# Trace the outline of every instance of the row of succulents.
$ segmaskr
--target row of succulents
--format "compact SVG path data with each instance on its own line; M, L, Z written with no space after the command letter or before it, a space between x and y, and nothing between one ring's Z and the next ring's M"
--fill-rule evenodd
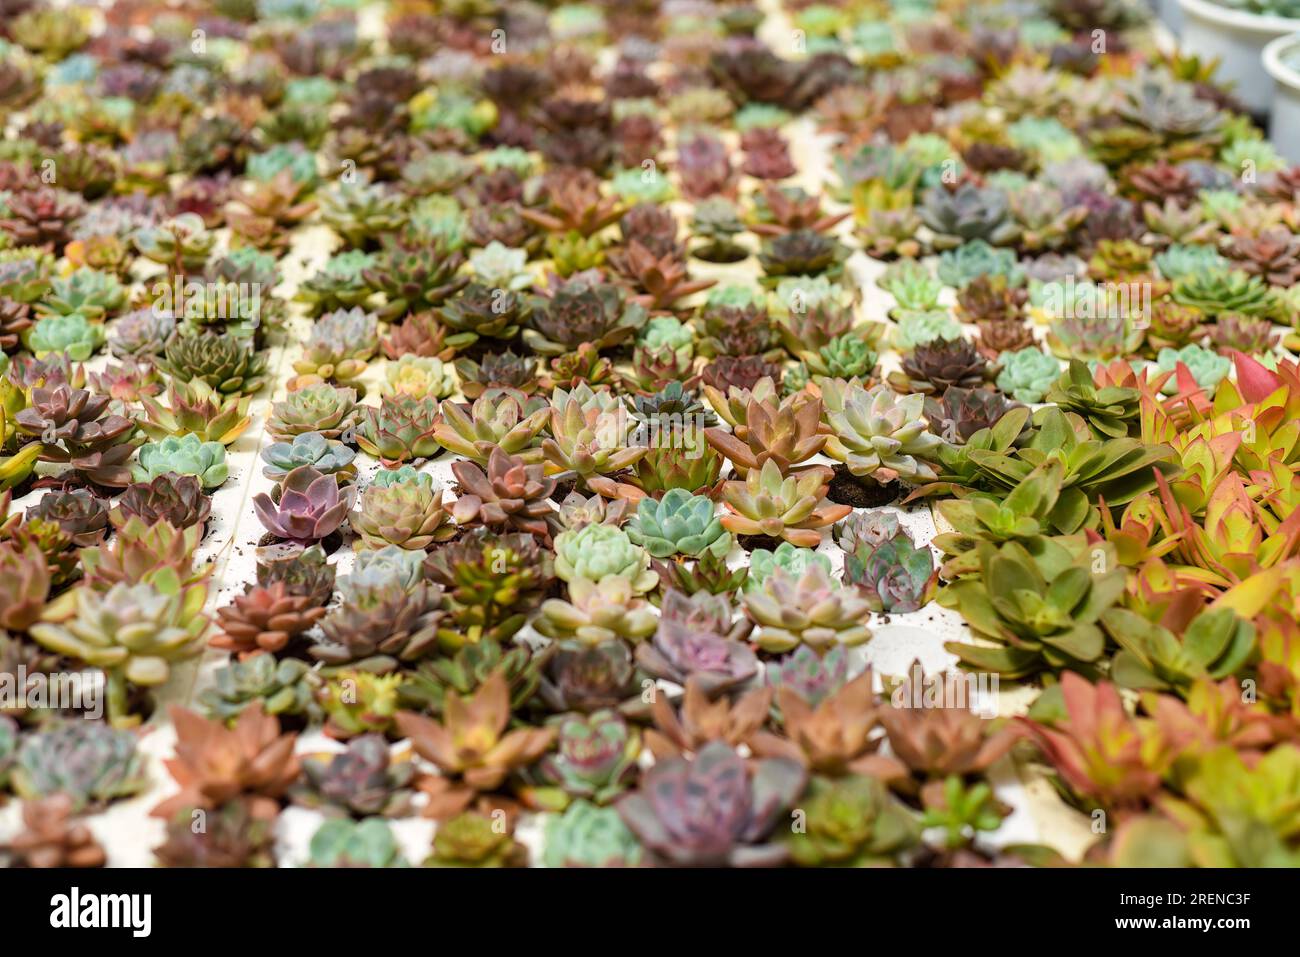
M139 726L174 729L169 788L152 802L163 866L274 866L290 805L319 815L304 859L318 866L911 865L1065 864L1054 844L1006 846L990 768L1009 759L1048 768L1063 800L1108 822L1089 859L1108 864L1298 864L1289 808L1298 761L1296 626L1300 369L1288 351L1300 311L1300 170L1289 169L1201 62L1151 51L1127 2L976 4L899 0L884 17L851 4L582 5L281 2L120 0L101 12L0 0L0 348L0 676L23 691L0 702L0 789L19 797L0 855L19 866L112 864L86 817L150 787ZM909 705L937 676L877 674L867 666L873 624L922 612L959 615L970 636L947 647L954 666L1034 689L1028 714L994 721L960 706ZM103 682L103 721L34 694L70 670ZM195 556L220 516L225 543L256 554L245 581ZM437 821L428 847L412 857L394 827L413 816ZM187 701L173 670L203 653L214 666ZM898 517L931 506L943 533L928 542ZM262 433L255 470L229 449Z

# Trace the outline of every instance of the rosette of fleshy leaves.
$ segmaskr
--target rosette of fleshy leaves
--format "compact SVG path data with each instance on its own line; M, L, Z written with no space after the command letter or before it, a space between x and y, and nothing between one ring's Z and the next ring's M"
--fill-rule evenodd
M755 548L750 553L749 573L745 581L745 589L758 588L775 569L781 569L797 578L812 564L819 564L827 573L831 572L832 566L828 556L812 548L798 547L784 540L773 550ZM840 526L836 525L834 531L838 532Z
M710 697L749 681L757 673L757 657L744 641L753 625L744 617L734 621L734 608L726 596L700 591L689 596L668 586L663 598L659 624L651 640L637 645L636 661L652 676L685 685L689 678Z
M372 482L359 497L358 507L350 516L350 525L359 537L358 548L381 549L387 545L395 545L405 549L424 551L435 543L449 541L457 532L443 501L443 490L435 485L431 476L425 473L413 473L409 478L388 482Z
M612 475L635 464L646 452L646 447L628 444L628 435L634 423L610 393L592 393L588 388L571 391L556 389L551 398L550 437L543 440L542 449L548 474L563 477L574 475L594 491L611 498L620 497L622 486Z
M917 611L933 597L939 575L928 545L917 547L906 533L902 531L880 544L858 543L857 549L845 553L844 583L858 586L869 606L874 612L895 613Z
M348 485L341 488L333 476L324 474L309 466L301 466L290 471L276 488L272 496L262 492L253 498L253 506L264 526L273 535L279 538L301 543L318 541L338 530L347 516L355 494L355 487Z
M379 348L376 315L359 307L327 313L317 320L305 345L301 356L292 365L299 376L292 383L299 387L324 382L331 382L346 386L354 386Z
M730 433L719 427L705 430L706 441L730 460L739 477L761 469L771 460L783 475L791 473L792 468L822 451L828 440L821 423L823 412L822 401L805 393L797 393L778 402L774 397L759 399L752 393L742 410L732 409L729 396L726 405L728 414L739 412ZM719 413L725 420L728 416L719 408ZM715 394L706 392L712 402Z
M323 382L289 391L284 399L273 404L266 430L277 439L288 440L305 432L317 432L327 439L337 439L346 434L350 434L360 415L356 390L349 388L340 388Z
M202 441L215 441L228 446L244 433L252 419L247 413L251 398L243 396L224 396L214 390L201 380L193 380L188 383L172 381L168 388L166 407L148 395L138 398L145 411L145 418L137 421L139 428L152 439L161 440L168 436L197 435Z
M382 817L401 817L411 813L414 790L408 787L416 775L416 768L409 759L392 760L387 742L380 734L366 734L350 739L346 751L306 756L302 762L302 779L289 789L289 797L296 804L317 809L331 817L349 815L356 817L375 815Z
M779 568L770 573L759 588L747 590L743 593L746 612L758 627L757 643L759 648L772 653L788 652L805 643L819 652L838 644L855 645L867 641L872 635L864 623L871 609L867 600L854 589L838 588L824 569L814 562L797 578Z
M0 465L7 475L3 480L4 487L10 487L27 476L38 455L42 460L69 464L77 472L99 484L115 487L129 485L131 472L128 463L137 446L131 439L135 426L131 420L112 411L111 400L63 382L52 386L35 385L27 391L27 405L11 417L8 412L0 412L0 432L9 433L11 420L18 435L34 440L28 444L13 442L20 449ZM8 383L18 383L16 363L8 372Z
M354 461L356 452L338 440L328 438L315 431L296 434L291 441L270 443L261 451L261 457L266 464L263 470L263 476L278 482L289 472L300 466L310 466L323 473L333 475L341 483L351 480L355 473Z
M132 469L132 479L136 482L148 482L160 475L170 472L197 477L205 489L213 489L223 484L229 476L225 448L220 441L205 441L197 435L190 433L178 437L169 435L156 442L145 443L139 450L138 462Z
M693 758L675 757L660 761L644 774L639 788L617 801L615 808L648 851L664 862L681 866L773 866L788 859L787 846L767 841L782 815L804 790L807 773L798 762L782 758L764 759L749 764L728 745L717 741L705 745Z
M452 366L435 357L404 355L395 361L391 361L385 365L385 381L383 387L385 394L411 396L421 398L431 397L441 399L455 392L458 385Z
M530 464L540 462L543 455L537 438L550 420L550 410L545 401L538 397L529 398L521 392L505 388L485 390L470 406L449 401L442 404L440 418L434 433L439 443L448 450L476 462L480 465L486 465L493 449L497 448Z
M519 457L510 455L495 447L489 454L486 470L469 461L457 461L450 466L461 491L450 509L458 526L482 525L494 529L527 532L548 541L557 522L555 512L549 498L555 487L555 480L546 478L540 464L529 465Z
M382 396L379 408L368 406L361 408L361 417L355 431L355 441L361 450L379 459L386 468L410 461L419 462L437 454L441 447L434 434L438 418L439 404L437 398L400 395Z
M537 767L538 784L524 788L523 798L530 806L557 812L564 809L575 798L588 800L599 805L609 804L630 784L636 772L637 759L641 750L640 731L615 710L600 710L589 714L569 714L556 719L556 751L543 757Z
M331 256L316 273L304 280L300 285L295 298L307 304L307 314L316 317L328 312L366 306L373 293L362 272L375 264L376 258L373 253L357 249L343 251Z
M697 558L707 550L719 557L724 556L731 547L731 537L715 514L714 502L704 496L694 495L680 488L670 489L659 501L647 497L641 500L636 513L627 523L626 532L632 542L642 546L655 558L667 558L679 554Z
M416 230L408 228L400 232L384 235L382 248L373 266L363 269L362 275L369 286L385 297L385 305L379 309L380 317L392 322L408 314L437 307L469 282L469 277L457 274L466 257L443 237L423 236Z
M119 582L104 590L85 584L65 593L61 600L48 606L39 621L28 630L31 637L46 648L101 669L105 673L108 717L114 724L128 725L140 720L129 713L128 685L151 687L166 683L173 663L199 654L209 619L202 613L208 590L203 584L188 584L170 567L155 570L146 583Z
M727 481L722 494L724 503L731 513L721 518L723 527L737 535L762 535L781 538L795 545L815 547L821 540L819 529L832 524L852 511L850 506L829 503L825 498L831 471L818 465L783 477L775 460L769 459L760 470L750 470L744 481Z
M53 314L40 319L22 332L22 343L38 358L43 358L61 352L76 361L86 361L105 343L106 336L102 322L92 320L77 312L66 315Z
M558 356L576 350L580 345L588 344L598 350L610 349L631 339L646 323L647 313L642 306L628 301L620 287L604 281L599 271L577 273L568 279L555 281L545 294L534 297L530 326L523 331L524 342L537 353L544 356Z
M529 613L538 606L554 579L552 555L533 536L519 533L498 534L484 528L478 528L432 552L424 566L425 576L444 588L447 617L439 632L439 641L448 650L484 642L503 642L512 637L524 624Z
M469 284L461 293L445 302L437 311L438 318L451 332L445 340L448 347L463 350L482 339L501 340L514 340L530 317L533 305L521 292L512 289L485 285L477 281Z
M636 838L623 822L617 811L610 807L600 807L584 800L575 800L560 814L547 815L542 863L549 867L630 867L639 865L644 853Z
M177 333L167 343L163 356L155 361L161 370L182 381L201 380L222 394L251 394L258 391L265 382L266 357L254 350L250 342L231 333Z
M870 477L881 483L900 478L907 481L935 478L936 474L932 464L945 442L930 431L924 413L924 396L917 394L899 396L885 385L867 389L856 383L825 379L820 382L825 408L825 420L832 434L825 446L828 455L844 463L852 474L861 477Z

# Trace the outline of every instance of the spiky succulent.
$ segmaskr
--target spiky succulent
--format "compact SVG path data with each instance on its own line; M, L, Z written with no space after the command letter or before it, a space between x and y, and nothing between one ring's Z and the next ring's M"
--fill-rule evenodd
M197 378L222 394L251 394L258 391L265 382L266 358L252 349L251 343L231 333L181 333L173 336L166 345L163 357L156 360L161 370L186 383Z
M1225 313L1237 313L1250 316L1266 316L1272 314L1277 305L1276 293L1260 278L1240 270L1196 272L1179 278L1174 282L1173 299L1180 304L1198 308L1208 317L1217 317Z

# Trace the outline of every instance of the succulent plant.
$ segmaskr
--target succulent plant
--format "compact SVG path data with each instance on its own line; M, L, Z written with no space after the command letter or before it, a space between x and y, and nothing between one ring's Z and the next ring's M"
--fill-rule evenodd
M1060 363L1053 357L1036 348L1026 348L1015 352L1003 353L998 357L1001 370L996 381L998 388L1020 402L1033 403L1042 402L1048 391L1061 375Z
M355 669L342 669L334 672L316 692L316 702L328 717L323 731L330 736L341 740L364 733L386 733L390 731L399 706L398 692L402 679L399 674L377 674L371 671Z
M126 682L147 687L163 684L169 679L171 663L197 654L208 622L202 611L207 589L200 585L184 585L174 569L165 567L152 574L149 581L132 584L120 582L102 592L84 585L70 593L68 607L50 606L41 622L31 626L30 635L45 647L102 669L106 674L110 719L124 723L130 720L126 710Z
M1117 600L1124 588L1124 573L1121 567L1097 575L1073 559L1063 546L1054 544L1033 557L1020 543L1008 542L999 547L984 542L976 548L981 575L952 582L937 596L942 606L959 609L977 635L998 643L998 648L985 648L953 642L948 648L970 666L1017 677L1046 668L1089 670L1105 652L1105 637L1097 623L1103 612Z
M266 359L251 349L251 344L231 333L210 334L192 334L180 333L168 340L163 357L156 360L158 365L163 371L181 381L200 380L222 394L251 394L260 390L265 381Z
M444 775L430 791L430 801L426 808L428 816L445 819L464 811L477 793L492 791L501 785L511 771L531 764L549 749L556 736L555 729L527 728L506 732L510 713L508 688L502 672L494 672L471 697L463 699L454 691L448 693L443 723L406 711L399 712L396 719L399 729L411 739L412 746L419 755L437 765Z
M136 516L148 526L162 520L179 529L204 525L212 507L209 498L203 493L201 483L196 476L179 474L175 472L164 472L147 483L136 483L127 487L108 517L116 527Z
M558 577L571 584L579 580L595 583L611 577L623 578L637 594L652 590L658 581L657 577L649 568L650 559L647 551L632 541L627 532L614 526L605 524L589 524L579 529L563 532L555 538L555 570Z
M283 650L291 639L312 627L324 614L324 609L312 606L310 597L292 594L282 582L266 586L250 586L245 593L216 611L221 632L210 641L213 647L239 653L241 657Z
M359 546L366 548L381 548L386 545L396 545L407 549L424 550L436 542L443 542L453 537L456 531L443 504L441 488L435 488L431 476L418 472L413 479L384 485L372 483L360 496L357 510L351 514L350 525L360 537Z
M138 464L132 468L132 479L138 483L150 482L159 476L168 473L195 476L206 490L223 485L228 476L225 447L218 441L205 441L191 432L179 437L169 435L157 442L147 443L140 448Z
M437 398L399 394L382 398L380 407L367 406L361 408L361 418L355 432L355 441L361 450L377 458L387 467L411 460L422 460L438 453L440 446L434 435L439 408Z
M137 751L137 735L131 731L113 728L104 722L70 721L48 725L24 734L10 774L11 784L18 795L28 800L43 799L60 793L69 796L74 811L101 806L119 798L128 797L143 790L147 783L142 758Z
M1267 316L1276 309L1276 294L1263 279L1240 270L1197 272L1178 278L1174 283L1172 296L1177 303L1198 308L1208 317L1217 317L1224 313L1236 313L1251 316Z
M816 708L823 700L839 691L849 680L848 658L847 647L838 644L821 655L808 645L801 645L792 652L780 658L767 663L764 672L765 683L774 688L787 688L810 706Z
M1179 349L1164 348L1159 351L1157 358L1157 368L1163 372L1175 372L1179 364L1186 366L1198 386L1205 391L1207 398L1213 396L1218 385L1226 378L1232 367L1231 360L1210 350L1194 344L1189 344ZM1173 394L1177 388L1176 382L1172 380L1166 382L1163 390L1169 394Z
M280 582L284 583L290 593L309 596L314 607L325 605L332 595L335 582L335 568L327 562L325 554L317 544L305 547L299 544L283 543L258 549L257 583L264 587Z
M788 858L785 846L763 842L776 826L777 818L802 792L806 777L797 763L778 759L757 762L751 769L728 745L716 741L704 747L693 759L673 758L657 763L643 776L641 789L624 797L615 805L621 817L650 853L676 866L776 866Z
M542 784L527 791L527 799L532 805L560 811L573 798L583 798L601 805L608 804L625 789L634 775L641 744L640 733L615 711L601 710L584 715L580 714L566 715L556 720L556 752L545 756L538 764L537 773Z
M20 548L16 542L0 542L0 596L4 600L0 604L0 628L18 632L24 631L39 619L45 607L51 584L50 575L44 555L35 543L29 543Z
M391 761L387 742L380 735L368 734L351 739L344 752L307 757L302 762L302 782L290 788L289 796L295 803L319 809L328 815L399 817L409 813L414 792L406 787L415 775L414 765L408 761Z
M232 724L242 712L256 702L269 715L313 715L317 713L313 696L319 679L304 662L289 657L278 661L271 654L259 654L242 661L233 661L215 672L213 685L200 693L198 699L209 717Z
M886 613L916 611L933 597L938 576L929 547L924 545L917 548L905 533L900 533L877 546L859 545L854 552L846 552L844 574L845 583L857 585L873 611Z
M278 487L276 497L261 493L254 497L253 504L259 518L270 533L282 539L305 543L325 538L338 529L348 514L355 490L349 485L341 489L335 479L309 466L299 466L288 473Z
M23 807L23 822L26 828L7 844L7 865L41 868L59 867L96 868L106 865L107 856L103 848L97 843L91 830L83 823L74 822L74 801L68 794L59 793L40 800L26 802Z
M517 840L509 828L503 830L495 819L476 812L468 811L458 814L440 825L434 835L432 855L423 862L426 867L522 867L528 864L528 852L527 847Z
M535 297L530 327L523 330L524 342L537 353L544 356L557 356L574 350L581 344L588 343L601 350L608 350L632 338L648 319L645 309L637 303L628 302L620 288L583 273L558 282L548 291L550 295Z
M236 799L229 801L205 816L205 828L201 830L194 828L194 809L181 809L167 822L166 841L154 851L160 864L169 867L269 867L274 865L272 822L255 816L248 801Z
M678 554L697 557L707 550L720 557L730 549L731 539L714 513L714 504L708 499L678 488L669 490L658 502L649 498L641 500L636 513L627 524L627 537L635 544L644 546L651 556L663 559Z
M295 386L309 385L329 381L345 386L352 385L365 370L367 362L378 352L379 344L376 315L359 307L346 310L342 309L322 315L316 322L304 346L301 357L292 364L299 377L294 382Z
M542 861L546 867L603 867L636 866L641 863L643 851L636 838L623 822L617 810L607 807L600 807L584 800L576 800L569 804L564 813L547 817Z
M825 555L810 548L797 547L788 542L782 542L773 550L757 548L750 551L750 564L744 587L748 590L760 587L771 571L780 568L798 579L811 564L819 564L827 573L831 571L830 559ZM845 521L851 521L854 515Z
M350 664L359 669L385 674L397 668L400 661L415 661L433 651L441 618L442 588L419 579L418 555L407 556L397 552L389 562L379 562L368 574L363 567L345 582L345 602L321 622L324 639L308 649L312 656L332 666Z
M200 380L193 380L188 383L173 381L168 388L168 405L164 406L149 396L141 396L139 400L145 411L145 418L138 421L139 428L155 441L163 441L169 436L194 435L205 442L214 441L228 446L244 433L251 422L247 412L251 400L246 397L221 395Z
M76 312L66 315L50 315L38 320L23 332L23 344L38 358L44 358L54 353L63 353L75 361L85 361L104 344L106 337L102 324L93 321Z
M522 534L497 534L482 528L472 530L457 541L436 550L425 563L425 575L446 589L445 605L448 615L446 626L440 630L439 639L446 647L455 648L484 641L496 642L508 639L523 626L527 613L539 604L546 589L554 578L551 554L540 547L535 538Z
M333 475L340 483L349 480L355 475L354 461L356 452L338 440L327 438L321 433L313 431L296 434L291 441L273 442L262 449L261 456L264 462L263 475L274 481L280 481L295 468L309 466L324 474Z
M451 515L459 526L483 525L491 529L523 531L548 540L555 523L554 511L550 506L549 497L555 486L555 481L544 477L542 465L527 465L521 458L509 455L498 448L489 453L486 472L471 462L455 462L451 467L459 485L459 496L451 506Z
M1235 350L1251 354L1266 354L1273 351L1277 343L1278 332L1269 320L1262 318L1255 318L1234 313L1219 314L1216 322L1209 330L1209 342L1221 350Z
M502 389L483 392L468 408L449 401L442 404L441 419L435 429L435 435L442 447L486 466L492 450L499 447L505 453L518 456L530 464L540 461L542 454L536 439L549 420L549 410L534 400L530 402L520 393Z
M1098 438L1114 438L1127 436L1131 425L1135 425L1138 417L1140 393L1138 389L1111 385L1097 387L1087 365L1079 360L1071 360L1069 368L1050 388L1045 397L1063 410L1075 413L1084 419Z
M356 392L352 389L343 389L324 383L305 386L289 392L285 399L273 405L266 429L278 440L291 440L294 436L309 432L317 432L327 439L336 439L352 430L356 423L359 412L356 403Z
M408 865L387 822L381 817L372 817L357 821L346 818L331 818L324 821L312 836L309 848L309 866L336 868L375 868L404 867Z
M107 529L108 519L107 503L85 489L75 489L68 491L51 491L42 496L36 505L28 509L28 519L37 518L58 524L74 545L81 547L94 545L102 541Z
M798 578L779 568L773 570L759 587L744 591L745 612L760 627L756 643L763 650L775 653L791 651L802 643L819 650L827 649L836 644L854 645L869 640L871 633L864 623L870 605L851 590L836 588L825 568L811 563Z
M994 245L1003 245L1012 240L1015 234L1015 227L1010 217L1006 194L999 189L978 187L965 182L954 191L937 186L925 191L918 209L921 219L934 233L933 244L936 249L944 250L954 248L975 240L984 240Z
M787 839L792 863L803 867L826 866L888 866L897 862L902 853L919 843L920 825L889 793L887 788L877 779L864 774L834 779L815 777L810 782L805 809L809 826L801 830L792 830Z
M775 460L769 459L760 470L750 470L744 482L734 481L726 483L723 492L724 503L732 513L721 518L722 527L738 535L764 535L781 538L797 546L815 546L822 540L818 529L833 523L851 512L851 506L828 504L824 498L830 473L823 467L812 467L783 478Z
M919 393L898 398L884 385L866 389L854 383L842 383L835 380L823 380L821 389L826 411L826 421L832 433L826 444L827 454L844 463L852 474L862 477L871 476L877 481L887 481L897 478L912 481L934 477L936 473L927 460L934 460L944 441L928 430L928 423L924 416L924 398Z

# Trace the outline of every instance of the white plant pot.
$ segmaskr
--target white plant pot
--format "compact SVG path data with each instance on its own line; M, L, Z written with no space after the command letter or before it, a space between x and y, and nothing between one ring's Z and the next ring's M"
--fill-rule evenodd
M1178 0L1156 0L1156 10L1158 18L1175 37L1180 36L1183 29L1184 15Z
M1186 52L1198 55L1203 59L1218 57L1222 60L1215 80L1231 85L1232 91L1250 112L1257 115L1267 115L1272 105L1274 83L1262 64L1263 48L1274 39L1300 32L1300 19L1259 15L1233 10L1205 0L1178 0L1185 18L1179 44Z
M1285 54L1300 48L1300 34L1294 34L1273 40L1264 48L1262 60L1264 68L1275 83L1275 92L1270 120L1270 139L1284 158L1293 165L1300 164L1300 71L1284 62Z

